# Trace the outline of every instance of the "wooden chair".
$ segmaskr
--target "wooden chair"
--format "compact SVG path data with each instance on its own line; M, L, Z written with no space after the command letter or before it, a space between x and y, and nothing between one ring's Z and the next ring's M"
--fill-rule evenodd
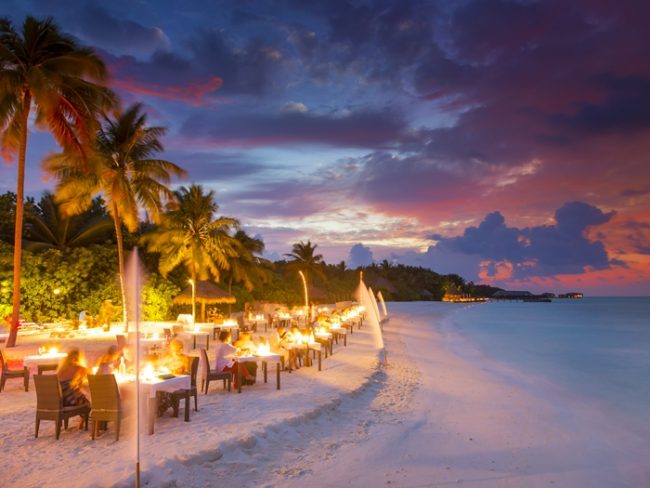
M91 437L94 440L99 430L100 422L106 422L111 421L115 422L115 441L119 440L120 427L123 413L118 386L114 374L107 375L89 375L88 380L91 397L91 405L92 427Z
M58 366L54 364L42 364L37 366L37 374L40 375L47 371L56 371L58 368Z
M118 349L118 350L121 354L127 346L126 336L120 334L116 334L116 341Z
M173 405L173 413L174 417L178 417L179 404L181 399L185 399L185 414L184 421L190 421L190 414L189 410L190 400L192 396L194 397L195 411L198 411L198 403L197 380L199 361L199 357L193 356L186 356L188 361L187 369L190 373L190 379L191 385L189 389L178 390L172 393Z
M66 430L68 427L68 418L76 416L81 416L85 425L85 429L88 430L88 420L90 409L88 404L76 406L63 406L63 399L61 387L57 376L53 375L34 375L33 378L35 386L37 399L35 431L35 437L38 437L39 429L41 420L51 420L55 421L55 430L56 440L60 437L61 425L62 421Z
M169 328L163 328L163 331L166 342L169 344L173 338L172 330Z
M29 369L25 366L21 369L9 369L5 361L2 351L0 351L0 370L1 374L0 385L0 392L3 390L7 379L16 378L23 378L25 392L28 392L29 382Z
M202 373L202 390L207 396L210 381L217 380L223 380L223 385L225 390L227 384L228 391L231 391L231 386L233 378L233 374L229 371L225 372L217 372L211 370L206 350L201 348L201 356L203 364Z

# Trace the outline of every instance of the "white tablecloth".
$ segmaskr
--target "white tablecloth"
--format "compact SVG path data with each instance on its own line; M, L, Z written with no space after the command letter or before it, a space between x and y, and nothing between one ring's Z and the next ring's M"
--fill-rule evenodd
M32 369L40 365L58 365L59 361L67 356L67 353L56 353L58 354L35 355L28 355L23 358L23 364L28 367Z
M189 375L179 375L172 378L166 379L161 379L157 378L148 381L142 378L140 386L142 395L151 398L156 398L156 392L161 391L173 392L182 389L189 389L191 386L191 379ZM129 388L135 388L135 378L134 376L125 382L120 382L121 386L125 386Z

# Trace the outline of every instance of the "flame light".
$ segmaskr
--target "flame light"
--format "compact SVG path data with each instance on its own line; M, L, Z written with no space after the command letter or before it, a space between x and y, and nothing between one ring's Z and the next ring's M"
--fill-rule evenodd
M256 354L259 356L267 356L271 354L270 345L268 344L262 343L257 346L257 350Z
M154 369L152 363L148 362L145 366L142 371L142 376L144 381L150 381L154 379Z

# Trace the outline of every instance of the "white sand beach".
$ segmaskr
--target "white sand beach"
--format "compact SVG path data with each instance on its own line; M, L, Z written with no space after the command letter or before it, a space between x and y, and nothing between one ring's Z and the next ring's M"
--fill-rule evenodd
M365 327L350 337L347 348L339 346L319 371L313 367L282 375L282 389L277 391L273 380L244 389L242 394L223 392L220 384L199 398L199 410L188 423L166 416L156 421L156 434L143 437L143 486L194 487L225 486L386 486L415 487L456 485L478 487L650 487L650 440L623 429L602 412L580 403L580 399L561 396L558 390L536 378L526 377L516 372L461 357L432 323L439 323L444 314L460 306L440 303L426 309L426 315L417 304L390 304L391 318L384 328L388 365L379 364L369 328ZM0 447L4 453L3 486L133 486L133 461L128 426L123 439L115 444L111 431L93 442L87 433L71 428L55 442L52 423L45 423L37 440L33 436L35 398L33 391L24 393L15 379L0 396L3 427L0 433Z

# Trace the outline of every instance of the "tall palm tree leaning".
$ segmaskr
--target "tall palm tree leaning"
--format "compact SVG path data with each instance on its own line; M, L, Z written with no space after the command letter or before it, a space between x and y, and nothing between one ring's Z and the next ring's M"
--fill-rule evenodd
M230 270L230 259L238 254L239 243L230 235L231 230L238 227L239 223L236 219L225 217L214 217L219 208L214 198L214 191L205 192L201 185L192 185L188 187L182 187L175 192L176 200L169 205L169 209L163 216L160 225L151 232L142 237L142 242L147 245L149 251L160 253L159 267L161 274L165 276L180 264L184 265L194 283L199 279L204 280L211 276L218 282L221 275L220 270Z
M324 263L323 256L319 254L315 254L315 251L318 246L311 243L309 239L306 243L301 241L292 245L292 253L286 253L285 256L292 258L288 265L290 269L294 269L297 271L302 271L305 279L305 287L308 287L308 277L311 275L315 275L324 279L324 275L320 266Z
M65 153L51 155L44 162L45 169L57 178L56 197L65 213L76 214L84 211L91 205L93 196L101 194L106 203L108 211L113 220L117 243L119 275L123 306L123 321L128 328L124 277L124 258L122 226L134 233L138 227L140 209L144 209L153 222L158 222L166 202L174 199L174 194L166 185L170 184L173 176L185 176L185 171L172 162L155 158L156 154L164 150L160 139L166 132L165 127L147 127L147 117L140 104L134 104L114 119L106 119L96 136L94 151L89 155L87 169L75 154Z
M73 38L61 32L51 19L39 20L28 15L23 24L21 32L17 32L7 18L0 18L0 129L1 133L0 144L5 158L10 159L17 154L18 160L13 271L13 304L10 335L7 341L7 347L15 347L20 311L20 273L21 269L25 166L29 115L34 109L36 126L49 130L62 148L76 153L82 161L95 134L97 114L114 103L114 96L105 86L108 73L103 62L91 49L79 46Z

